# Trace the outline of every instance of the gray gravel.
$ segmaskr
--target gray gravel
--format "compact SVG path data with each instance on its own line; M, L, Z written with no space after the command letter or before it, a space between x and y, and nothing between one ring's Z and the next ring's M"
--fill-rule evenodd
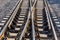
M18 1L19 0L0 0L0 22L6 15L6 14L10 13L10 12L16 4Z
M58 17L58 18L60 22L60 0L50 0L48 1L55 12L55 13Z

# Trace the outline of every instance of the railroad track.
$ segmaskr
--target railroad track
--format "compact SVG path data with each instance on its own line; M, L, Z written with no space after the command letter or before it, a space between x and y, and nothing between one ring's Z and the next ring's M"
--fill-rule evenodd
M29 11L29 6L30 4L28 0L26 0L22 2L21 6L18 11L13 20L10 26L8 27L7 28L5 32L4 37L2 40L19 40L19 37L22 36L22 32L24 31L25 26L28 19Z
M59 36L60 32L60 26L59 28L60 24L60 23L59 23L57 15L55 13L48 2L48 1L43 0L45 1L46 9L45 7L47 14L47 15L49 18L51 25L54 37L54 40L60 40L60 34Z
M49 10L51 17L52 21L54 24L53 23L53 28L54 30L53 31L55 35L55 40L60 40L60 25L59 20L57 14L55 14L55 12L50 5L48 1L46 1L47 4L50 10Z
M46 2L44 1L46 0L36 0L33 2L30 1L32 0L23 0L20 5L18 9L17 10L19 11L16 11L16 15L14 17L12 16L13 17L10 21L8 25L5 29L5 31L3 31L2 35L1 33L2 39L0 40L57 40L57 37L56 30L55 30L53 25L54 25L52 21L51 15L49 14L50 12L48 11L50 11ZM3 21L8 18L2 18L5 19L1 22L4 22L0 24L0 25L4 25L2 24L6 21ZM10 14L9 14L5 17L9 17ZM32 4L34 5L31 5Z
M37 3L36 1L34 8L33 6L34 11L32 11L32 20L33 26L32 26L34 30L33 31L33 35L34 39L32 40L58 40L56 38L56 34L55 30L52 25L54 23L50 21L52 21L51 17L49 13L47 13L47 10L49 12L48 9L49 11L48 7L45 2L47 1L43 0L37 0ZM48 10L45 9L47 8ZM39 6L39 4L40 4L40 5Z

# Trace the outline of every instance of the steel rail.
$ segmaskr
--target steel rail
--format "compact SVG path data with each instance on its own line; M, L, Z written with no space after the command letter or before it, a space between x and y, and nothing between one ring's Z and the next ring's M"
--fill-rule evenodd
M20 40L22 40L22 38L24 35L26 31L28 26L27 26L29 22L30 16L30 12L29 10L27 21L23 30L19 39Z
M1 30L0 35L1 36L5 31L8 25L11 21L11 19L12 21L17 12L19 8L21 3L22 3L22 0L20 0L15 4L17 5L13 8L13 12L11 9L10 13L13 13L4 26L5 27Z
M32 18L32 32L33 40L35 40L35 33L34 22L34 17L35 7L37 0L35 0L35 1L32 7L31 8L32 16L31 20Z
M47 1L44 0L46 7L45 8L47 16L51 24L51 25L53 32L55 40L58 40L55 29L54 30L54 25L52 21L52 19L50 15L49 9L48 8Z
M35 40L35 34L34 23L34 10L32 13L32 30L33 40Z

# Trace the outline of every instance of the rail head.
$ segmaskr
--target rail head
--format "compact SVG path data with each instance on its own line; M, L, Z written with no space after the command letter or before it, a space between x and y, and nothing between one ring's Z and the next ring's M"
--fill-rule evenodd
M31 16L32 22L32 34L33 40L35 40L35 34L34 23L34 18L35 6L37 2L37 0L35 0L35 1L32 7L31 6L32 17Z
M5 24L3 29L1 30L0 35L1 36L5 31L8 25L14 17L16 14L19 8L21 3L22 3L22 0L19 0L16 4L16 6L14 6L13 10L12 10L9 12L13 14L9 17L9 18L7 22Z

